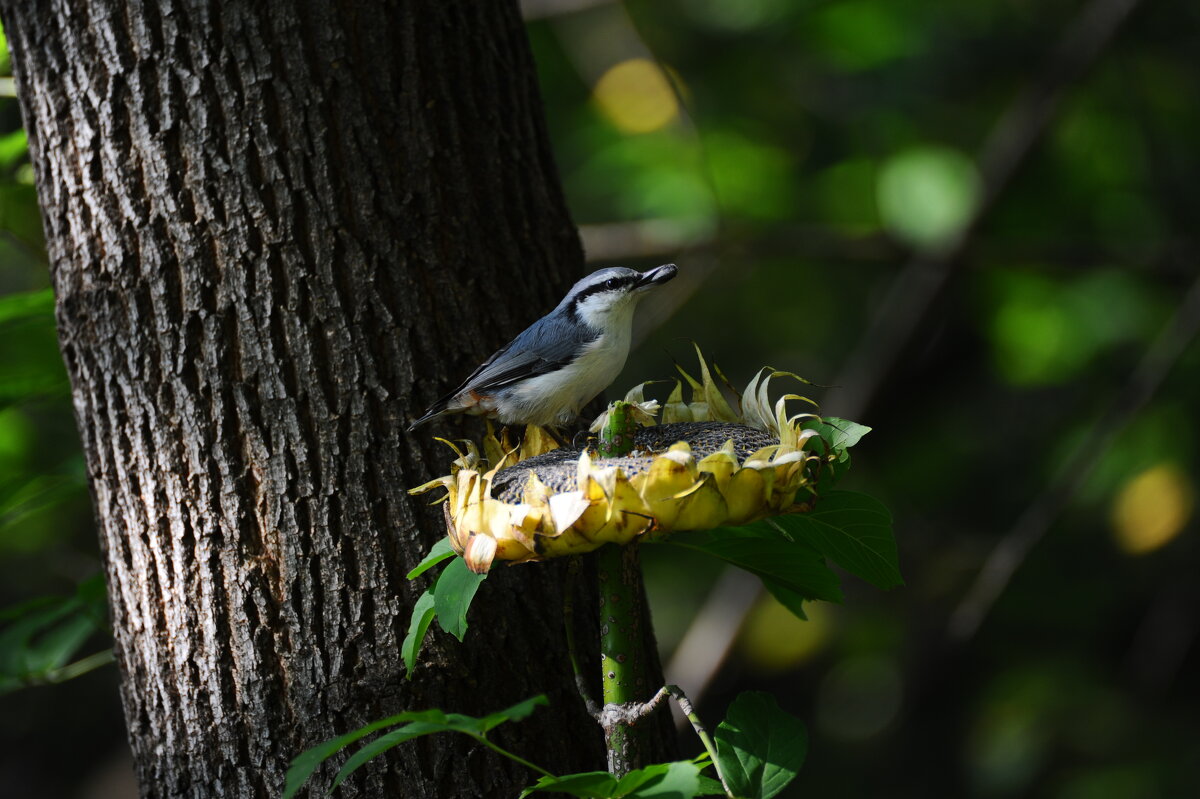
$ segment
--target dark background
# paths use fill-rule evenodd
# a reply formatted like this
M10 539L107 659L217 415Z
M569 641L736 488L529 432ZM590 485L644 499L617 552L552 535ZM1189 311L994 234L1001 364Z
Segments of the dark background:
M646 548L650 592L668 675L699 699L699 715L715 724L739 690L767 689L809 726L809 757L792 796L1137 798L1189 796L1200 790L1200 695L1195 681L1200 600L1195 506L1200 304L1196 199L1200 165L1200 5L1183 2L992 0L952 3L929 0L647 0L625 3L544 0L524 4L562 177L593 266L679 263L680 276L639 312L642 341L612 393L691 365L694 339L739 388L764 363L806 376L825 413L853 418L875 428L856 449L849 487L875 494L892 508L907 587L883 593L847 576L845 605L813 605L803 623L760 594L756 580ZM99 570L99 555L53 322L46 314L0 323L0 608L51 594L68 595ZM0 695L0 796L134 797L112 665L60 685L23 688ZM11 80L0 85L0 296L49 285L35 196ZM99 632L78 651L81 657L106 648Z

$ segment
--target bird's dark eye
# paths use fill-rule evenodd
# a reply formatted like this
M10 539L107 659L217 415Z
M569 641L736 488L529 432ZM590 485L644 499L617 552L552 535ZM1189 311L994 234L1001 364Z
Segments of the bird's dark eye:
M606 290L611 290L615 289L620 285L620 281L615 278L611 278L606 280L603 285Z

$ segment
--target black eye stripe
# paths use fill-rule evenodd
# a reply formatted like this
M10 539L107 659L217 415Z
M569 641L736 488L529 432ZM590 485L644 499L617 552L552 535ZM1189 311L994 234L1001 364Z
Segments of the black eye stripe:
M577 304L586 298L593 295L614 290L631 285L637 280L636 276L620 276L607 279L602 282L588 287L577 294L574 299L574 303Z

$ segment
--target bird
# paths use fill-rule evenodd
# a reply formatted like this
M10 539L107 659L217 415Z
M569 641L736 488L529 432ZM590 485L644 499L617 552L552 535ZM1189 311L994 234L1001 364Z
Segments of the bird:
M577 281L558 305L482 363L460 386L436 402L408 428L409 432L433 419L450 414L482 415L506 425L534 425L545 428L561 427L577 418L582 407L611 384L623 367L630 349L632 322L636 305L647 292L672 280L678 272L676 264L665 264L643 272L619 267L601 269Z

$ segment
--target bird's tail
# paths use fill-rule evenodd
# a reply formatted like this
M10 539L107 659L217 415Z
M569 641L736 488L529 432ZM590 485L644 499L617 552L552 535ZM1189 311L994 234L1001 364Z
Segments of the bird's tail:
M412 423L406 430L411 432L420 426L447 412L447 402L444 400L440 400L432 406L419 418Z

